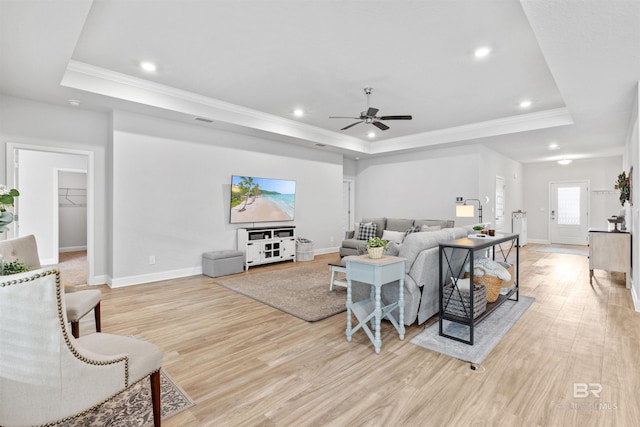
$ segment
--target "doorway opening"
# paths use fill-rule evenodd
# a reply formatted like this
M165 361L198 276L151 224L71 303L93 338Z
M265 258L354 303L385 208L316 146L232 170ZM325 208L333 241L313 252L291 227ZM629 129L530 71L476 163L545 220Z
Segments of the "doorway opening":
M42 265L57 265L60 261L60 248L69 245L67 232L61 235L61 219L65 223L62 227L72 226L74 233L81 236L81 243L76 245L74 249L82 248L86 253L85 283L95 284L94 263L94 171L93 152L86 151L11 143L7 143L7 184L19 189L21 193L14 207L16 218L7 237L18 237L32 234L36 236L40 261ZM65 190L72 187L83 188L83 194ZM68 220L67 214L83 217ZM73 184L74 180L82 184ZM72 204L77 207L67 207Z

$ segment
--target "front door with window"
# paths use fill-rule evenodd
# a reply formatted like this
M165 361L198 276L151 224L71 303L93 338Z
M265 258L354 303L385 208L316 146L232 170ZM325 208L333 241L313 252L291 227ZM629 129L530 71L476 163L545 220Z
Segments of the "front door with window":
M563 244L586 245L588 238L588 212L589 202L587 181L578 181L574 182L550 183L550 242L553 244Z

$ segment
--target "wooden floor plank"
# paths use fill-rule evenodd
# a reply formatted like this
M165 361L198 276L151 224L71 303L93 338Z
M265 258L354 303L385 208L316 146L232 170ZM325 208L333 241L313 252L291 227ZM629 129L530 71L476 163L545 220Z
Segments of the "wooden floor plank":
M635 425L640 416L637 394L640 389L640 374L636 357L640 352L640 314L634 311L630 291L625 288L623 275L598 271L590 285L587 257L534 251L534 243L521 248L520 280L522 293L537 299L475 372L469 364L409 343L426 325L409 326L403 342L389 323L383 322L381 353L377 355L365 334L357 331L350 343L345 340L346 313L310 324L217 285L212 277L196 276L122 288L100 287L103 292L102 313L103 332L127 335L139 335L159 345L165 353L163 367L195 401L196 405L162 423L166 426L393 426L432 426L455 425L484 426ZM603 389L601 398L575 398L574 383L600 383ZM244 275L293 267L292 262L252 269ZM337 260L337 254L326 254L309 262L325 264ZM90 319L81 323L82 333L90 333Z

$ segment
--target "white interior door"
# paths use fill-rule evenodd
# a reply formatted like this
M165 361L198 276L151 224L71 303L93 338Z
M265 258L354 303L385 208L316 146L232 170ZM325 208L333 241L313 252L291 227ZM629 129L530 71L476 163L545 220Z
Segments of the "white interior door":
M550 183L550 219L549 217L550 241L553 244L565 244L586 245L588 238L589 195L588 190L588 181L576 181L574 182L562 182Z

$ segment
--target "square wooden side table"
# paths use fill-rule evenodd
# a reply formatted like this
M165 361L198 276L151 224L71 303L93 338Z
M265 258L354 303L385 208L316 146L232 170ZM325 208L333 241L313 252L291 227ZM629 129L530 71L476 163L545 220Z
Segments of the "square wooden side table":
M347 326L346 331L347 341L351 342L353 333L362 328L374 345L376 353L380 353L381 346L380 325L382 319L387 318L393 325L399 333L400 340L404 339L405 332L404 321L404 290L405 258L392 256L384 256L378 259L373 259L366 255L359 256L348 256L344 258L346 262L347 286ZM381 294L382 286L399 280L399 291L398 300L382 307ZM370 298L353 303L352 298L352 281L364 282L371 285L371 291ZM358 324L352 327L352 313L356 317ZM398 319L396 320L391 312L398 308ZM373 320L372 327L376 333L373 333L366 323Z

